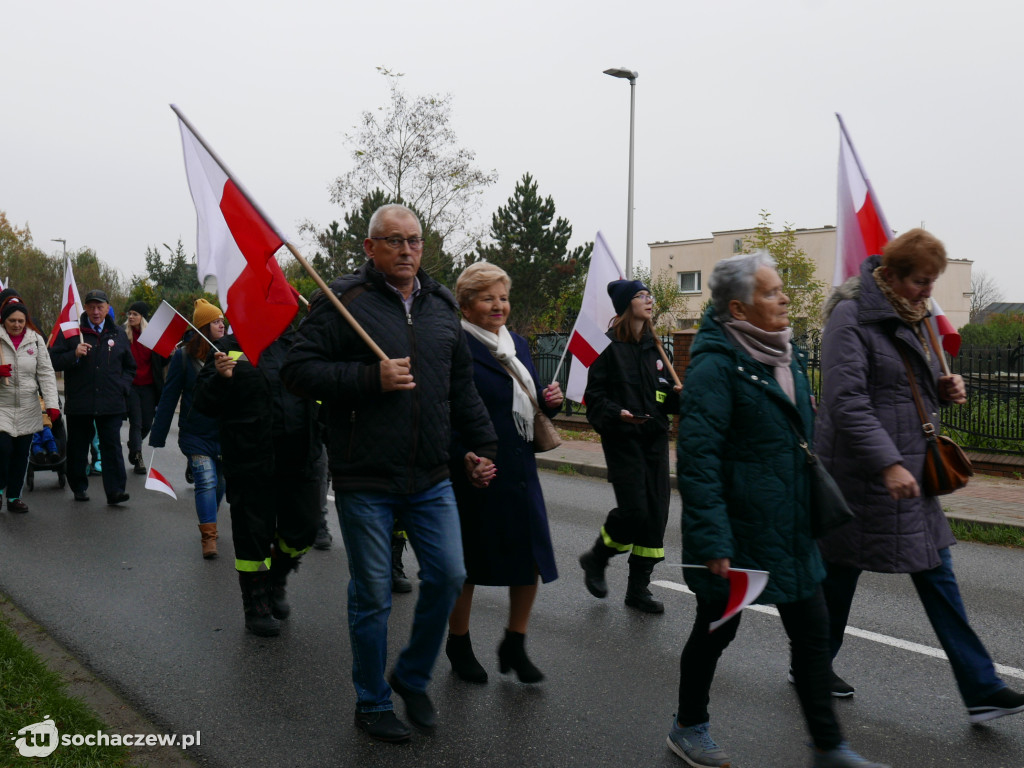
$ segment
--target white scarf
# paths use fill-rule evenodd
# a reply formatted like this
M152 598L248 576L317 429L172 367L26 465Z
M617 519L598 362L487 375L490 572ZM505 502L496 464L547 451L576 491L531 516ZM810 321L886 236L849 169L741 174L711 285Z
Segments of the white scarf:
M532 398L524 387L532 385L533 379L528 370L516 356L515 345L511 335L505 326L501 326L497 334L492 333L462 318L461 324L464 331L483 344L500 363L513 372L513 379L518 379L518 384L513 385L512 400L513 418L519 435L528 442L532 442L534 435L534 419L536 411Z

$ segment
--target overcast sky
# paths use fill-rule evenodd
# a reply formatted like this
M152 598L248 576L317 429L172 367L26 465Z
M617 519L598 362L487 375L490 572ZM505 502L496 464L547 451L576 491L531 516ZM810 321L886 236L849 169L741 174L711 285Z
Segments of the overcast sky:
M388 88L376 65L406 73L401 85L409 94L452 93L455 131L481 167L500 174L484 201L485 218L508 199L522 173L530 171L574 228L574 245L602 231L621 262L625 257L629 84L601 73L612 66L637 70L634 257L645 264L650 242L694 238L755 225L761 208L798 228L835 224L838 129L834 113L842 113L889 222L898 231L923 224L945 242L952 258L968 258L1000 283L1005 301L1024 301L1020 239L1024 58L1019 37L1024 11L1020 2L921 0L700 0L466 2L196 1L156 2L43 0L5 4L0 25L0 69L4 76L0 129L0 207L15 225L29 225L38 248L57 253L64 237L70 250L88 246L127 276L143 272L145 247L183 240L190 254L195 250L195 216L184 173L177 121L167 104L176 102L278 226L293 234L305 218L324 225L343 212L329 201L328 185L352 166L344 138L363 112L387 104Z

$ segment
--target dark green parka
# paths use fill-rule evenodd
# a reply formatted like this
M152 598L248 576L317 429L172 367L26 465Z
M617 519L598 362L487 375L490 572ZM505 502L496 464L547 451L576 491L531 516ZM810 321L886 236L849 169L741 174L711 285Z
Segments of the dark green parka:
M766 570L770 575L767 587L756 602L768 604L795 602L810 597L824 576L823 562L809 530L809 467L792 423L795 418L809 438L813 433L813 404L805 372L804 354L795 349L792 363L796 400L795 407L776 381L770 367L754 360L731 340L710 308L706 314L691 350L691 361L685 377L677 449L679 487L683 504L683 563L702 564L711 559L730 558L731 567ZM685 580L695 592L709 599L722 598L727 594L727 581L700 569L684 569Z

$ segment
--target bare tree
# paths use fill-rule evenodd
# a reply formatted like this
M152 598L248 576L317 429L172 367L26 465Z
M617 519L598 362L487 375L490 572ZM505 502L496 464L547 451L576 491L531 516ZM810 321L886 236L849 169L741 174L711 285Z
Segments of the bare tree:
M1003 299L1003 295L996 281L983 270L972 271L970 287L971 295L969 311L969 322L975 322L977 315L991 303L998 302Z
M353 169L335 180L331 187L331 201L356 210L367 195L379 189L390 199L409 205L421 215L423 227L440 238L445 251L458 258L469 251L483 234L483 228L474 221L484 189L496 181L498 174L481 170L474 165L475 153L459 145L451 125L452 99L450 94L409 97L397 84L402 74L378 67L380 73L389 79L390 105L363 112L361 124L354 135L346 135L346 143L352 147Z

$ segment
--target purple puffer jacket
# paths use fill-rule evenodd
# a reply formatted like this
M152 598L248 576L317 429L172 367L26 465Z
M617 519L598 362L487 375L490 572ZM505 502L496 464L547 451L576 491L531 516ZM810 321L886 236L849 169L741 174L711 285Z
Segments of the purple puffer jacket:
M940 566L939 551L956 542L937 498L928 496L893 501L884 487L881 470L899 462L921 483L926 441L897 343L904 349L914 372L928 418L939 428L937 381L940 369L934 353L928 359L912 327L900 319L873 279L872 272L880 263L879 255L863 261L860 274L835 290L826 305L826 322L822 343L822 397L815 428L817 452L841 488L857 519L818 541L826 561L876 572L912 573Z

